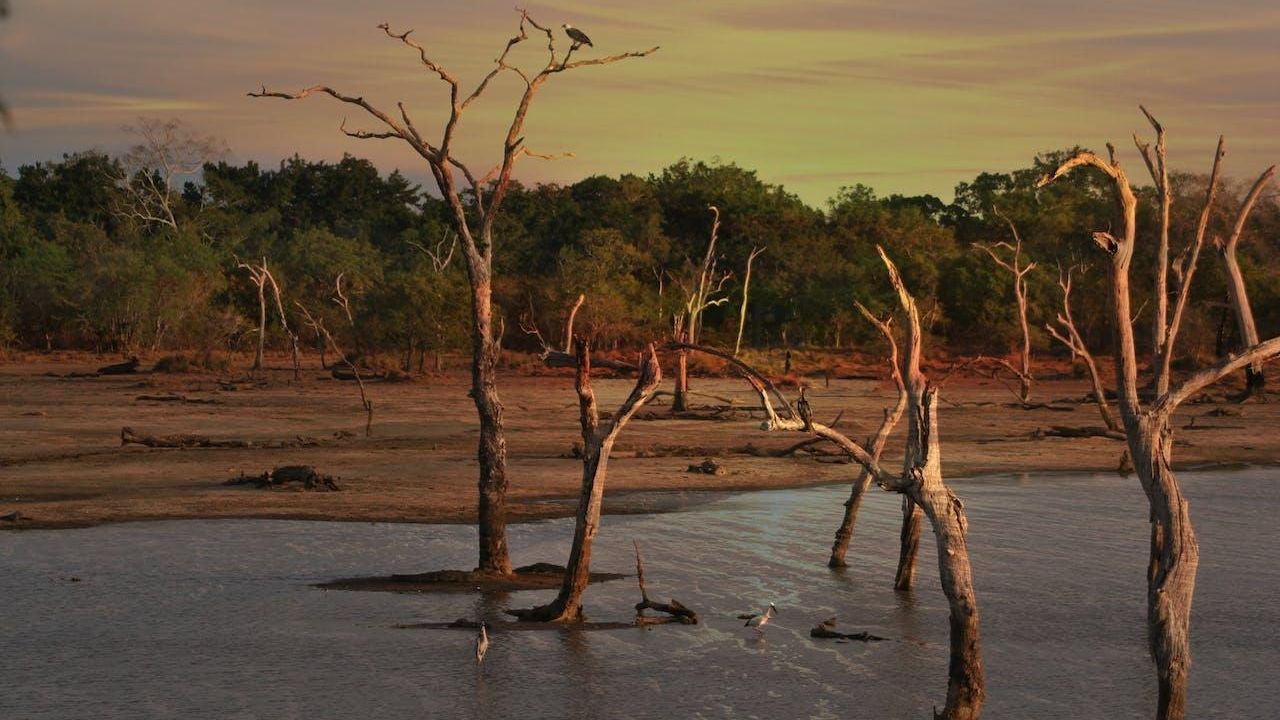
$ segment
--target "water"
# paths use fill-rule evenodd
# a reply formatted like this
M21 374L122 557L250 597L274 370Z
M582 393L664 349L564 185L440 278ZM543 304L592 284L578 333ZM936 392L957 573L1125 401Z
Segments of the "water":
M317 590L308 584L337 577L468 566L473 559L473 527L271 521L181 521L0 534L0 718L750 718L919 718L945 697L946 620L930 535L925 533L915 594L899 598L890 589L896 554L897 498L876 493L865 502L848 570L835 574L823 566L845 487L727 495L676 514L607 516L596 546L595 570L632 571L631 539L643 544L648 585L655 598L675 597L698 610L706 624L625 630L497 633L482 669L473 666L471 632L396 629L397 624L456 619L544 602L551 593L404 595ZM1154 675L1144 647L1145 502L1134 479L1099 476L988 479L952 483L967 504L989 689L987 718L1150 718L1154 705ZM1274 468L1182 475L1203 549L1194 619L1190 717L1272 718L1280 696L1273 674L1280 665L1280 567L1273 557L1280 538L1280 477ZM516 562L563 561L573 524L564 520L511 527ZM631 579L591 587L586 610L594 620L628 620L638 593ZM843 644L809 639L810 626L838 614L841 629L886 635L888 642ZM733 616L762 608L770 600L781 612L759 641Z

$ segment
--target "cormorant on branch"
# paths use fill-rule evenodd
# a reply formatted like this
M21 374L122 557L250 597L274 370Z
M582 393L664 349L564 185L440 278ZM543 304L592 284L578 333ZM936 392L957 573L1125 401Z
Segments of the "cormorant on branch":
M800 397L796 404L796 409L799 416L804 423L804 432L813 432L811 408L809 403L805 396L806 389L802 387Z
M573 42L575 46L585 45L590 47L594 47L589 37L582 31L566 23L562 25L566 33Z

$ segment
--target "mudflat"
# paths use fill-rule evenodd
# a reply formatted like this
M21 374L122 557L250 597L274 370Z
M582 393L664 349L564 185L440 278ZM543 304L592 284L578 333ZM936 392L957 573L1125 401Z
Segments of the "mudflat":
M473 522L476 509L476 418L465 371L367 384L376 411L368 438L357 388L311 363L296 382L282 357L257 374L136 374L77 377L106 362L88 355L57 358L27 357L0 364L0 518L0 529L78 527L110 522L187 518L268 518L408 522ZM610 464L606 512L646 511L707 491L764 489L849 482L859 469L821 445L775 457L805 438L800 433L761 432L755 397L745 382L731 376L693 379L693 412L675 416L667 394L645 408L622 433ZM1054 471L1116 471L1125 443L1102 437L1044 437L1044 430L1102 426L1085 381L1060 374L1035 384L1035 400L1048 407L1019 408L1006 386L985 377L955 376L946 381L940 411L944 473L950 478L1034 472L1045 482ZM580 436L571 372L532 375L512 370L500 378L509 453L510 515L514 521L573 514L582 467L573 450ZM1235 404L1222 396L1230 390L1218 388L1179 411L1175 466L1280 463L1280 402ZM841 414L839 427L855 438L872 435L896 393L876 365L856 372L804 378L815 417L824 423ZM308 465L337 481L339 492L308 492L294 486L226 483L288 465ZM120 442L124 426L143 436L196 435L229 447L160 448ZM616 408L633 384L624 377L594 381L601 410ZM885 465L897 465L905 422L887 445ZM689 470L711 457L720 470L710 473Z

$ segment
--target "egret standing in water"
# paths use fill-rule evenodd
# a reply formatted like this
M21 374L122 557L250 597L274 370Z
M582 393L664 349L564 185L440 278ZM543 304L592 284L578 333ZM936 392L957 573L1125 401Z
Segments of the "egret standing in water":
M771 602L767 609L761 614L755 615L748 619L744 626L753 628L759 634L763 634L763 629L777 613L775 605Z
M573 42L574 46L586 45L593 48L593 44L588 36L580 30L566 23L561 25L567 35Z
M480 625L480 631L475 642L475 656L477 665L481 664L488 649L490 644L486 629L486 624L482 621Z

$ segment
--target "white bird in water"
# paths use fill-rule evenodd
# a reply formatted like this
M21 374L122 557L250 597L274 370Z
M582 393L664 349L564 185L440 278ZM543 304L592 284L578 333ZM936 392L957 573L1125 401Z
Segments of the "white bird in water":
M764 628L776 614L777 610L774 604L770 603L767 609L761 614L750 617L744 625L744 627L751 627L758 633L762 634Z
M480 631L475 642L475 652L476 664L478 665L482 662L490 644L486 629L486 624L482 621L480 625Z

